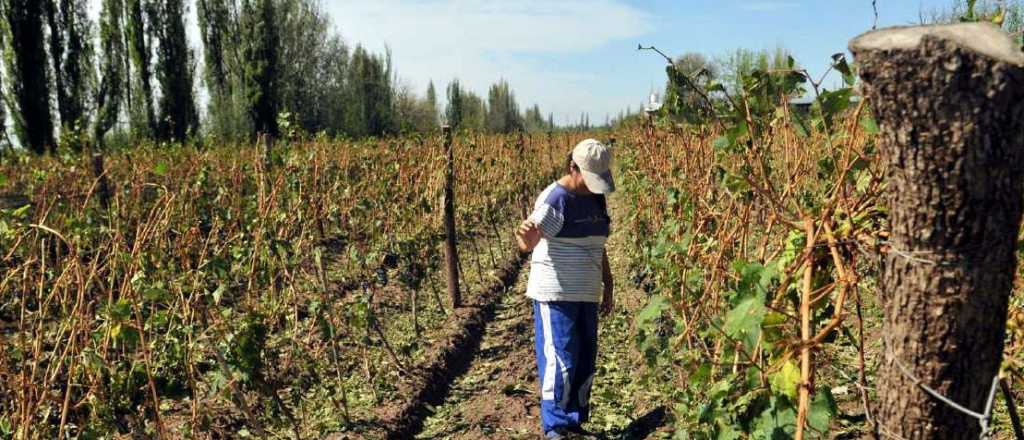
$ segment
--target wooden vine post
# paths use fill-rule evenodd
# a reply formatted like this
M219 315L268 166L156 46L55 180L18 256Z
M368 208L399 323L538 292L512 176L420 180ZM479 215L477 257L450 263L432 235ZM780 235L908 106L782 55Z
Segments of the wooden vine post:
M447 289L454 309L462 306L461 301L459 271L459 263L456 234L455 219L454 184L454 160L451 128L445 124L442 128L443 143L446 156L446 169L444 195L444 219L446 242L446 255Z
M262 169L264 176L264 181L267 186L267 190L269 193L273 178L271 172L273 165L273 144L274 140L270 133L265 133L260 136L259 142L260 146L260 159L262 162Z
M801 290L800 315L801 319L801 338L802 342L800 352L800 382L798 390L798 405L797 422L794 440L803 440L805 425L807 420L810 403L810 396L813 389L812 356L812 348L809 343L811 336L811 298L813 287L815 235L815 223L813 219L805 219L806 247L804 253L804 269Z
M98 179L96 192L101 205L104 210L109 209L111 195L109 182L105 167L103 154L100 152L94 152L92 155L92 165L94 177Z
M1016 265L1015 252L1022 209L1022 173L1024 150L1024 55L1007 34L987 23L966 23L953 25L895 28L870 32L851 41L850 46L859 66L865 92L881 129L879 148L887 183L885 199L889 208L890 239L881 265L880 296L884 309L882 360L876 387L878 394L873 406L877 437L913 439L978 439L985 414L994 394L994 380L1001 362L1008 305Z
M553 154L555 149L554 144L552 131L549 129L547 132L547 151L548 155L549 163L555 164L554 156Z

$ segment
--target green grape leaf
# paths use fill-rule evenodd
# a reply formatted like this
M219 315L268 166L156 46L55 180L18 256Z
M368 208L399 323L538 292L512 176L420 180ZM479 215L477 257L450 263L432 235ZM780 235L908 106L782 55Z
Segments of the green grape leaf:
M796 400L797 396L797 389L800 379L800 371L793 361L786 361L783 365L780 370L772 374L770 381L772 389L777 393L787 395L791 400Z
M831 419L837 412L837 405L829 389L827 387L818 389L810 406L807 419L810 427L819 432L828 432Z
M739 339L743 342L748 353L752 352L760 334L761 325L763 321L766 311L763 295L757 295L746 299L741 302L737 306L727 313L724 328L725 333L731 337Z
M860 121L861 127L869 134L876 134L880 133L880 129L876 121L872 116L868 115L863 115Z
M638 327L645 328L649 327L655 320L659 318L662 314L669 306L668 302L664 298L659 295L654 295L650 300L647 306L640 311L637 316L637 323Z

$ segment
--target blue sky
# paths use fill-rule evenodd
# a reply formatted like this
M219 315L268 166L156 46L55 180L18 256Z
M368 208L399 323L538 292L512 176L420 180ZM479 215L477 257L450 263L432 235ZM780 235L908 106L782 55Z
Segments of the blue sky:
M512 84L522 108L538 103L543 113L554 112L556 123L575 121L585 111L596 124L630 106L636 110L652 89L661 90L664 84L664 60L650 52L637 52L637 44L654 45L673 56L692 51L716 57L738 48L771 49L780 45L791 50L798 62L817 76L827 68L831 55L845 50L849 39L871 28L874 19L871 0L433 0L319 0L349 44L359 43L378 52L390 46L401 82L422 96L432 79L440 91L454 77L484 97L488 86L502 77ZM918 23L922 13L952 4L958 0L878 0L879 27ZM197 36L194 1L189 1L188 32L198 54L202 50ZM98 15L99 0L91 0L93 16Z
M664 83L664 60L650 52L636 52L637 44L654 45L672 56L692 50L716 57L740 47L755 49L783 46L791 50L798 62L818 76L827 68L832 54L845 51L849 39L871 28L874 18L871 0L701 0L682 1L596 0L501 1L451 0L336 0L323 2L345 39L381 51L387 44L393 52L398 73L406 84L422 94L431 79L441 88L454 76L482 95L490 83L502 77L510 81L523 108L536 102L544 113L553 112L558 123L577 120L580 112L589 112L592 122L600 122L630 105L635 110L652 89L660 90ZM921 13L952 4L953 0L878 0L878 27L919 23Z

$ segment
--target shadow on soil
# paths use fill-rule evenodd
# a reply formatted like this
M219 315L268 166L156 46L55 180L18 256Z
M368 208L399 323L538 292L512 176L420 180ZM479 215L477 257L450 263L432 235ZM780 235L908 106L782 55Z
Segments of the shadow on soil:
M635 420L625 428L621 434L615 438L626 440L636 440L645 439L665 423L666 419L666 409L663 405L656 408L639 418Z

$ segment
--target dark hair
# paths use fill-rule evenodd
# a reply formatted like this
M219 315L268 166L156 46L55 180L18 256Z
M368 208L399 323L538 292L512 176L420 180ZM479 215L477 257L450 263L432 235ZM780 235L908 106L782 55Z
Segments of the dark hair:
M567 157L567 167L570 172L570 174L573 169L579 170L578 165L574 162L572 153L569 153Z

